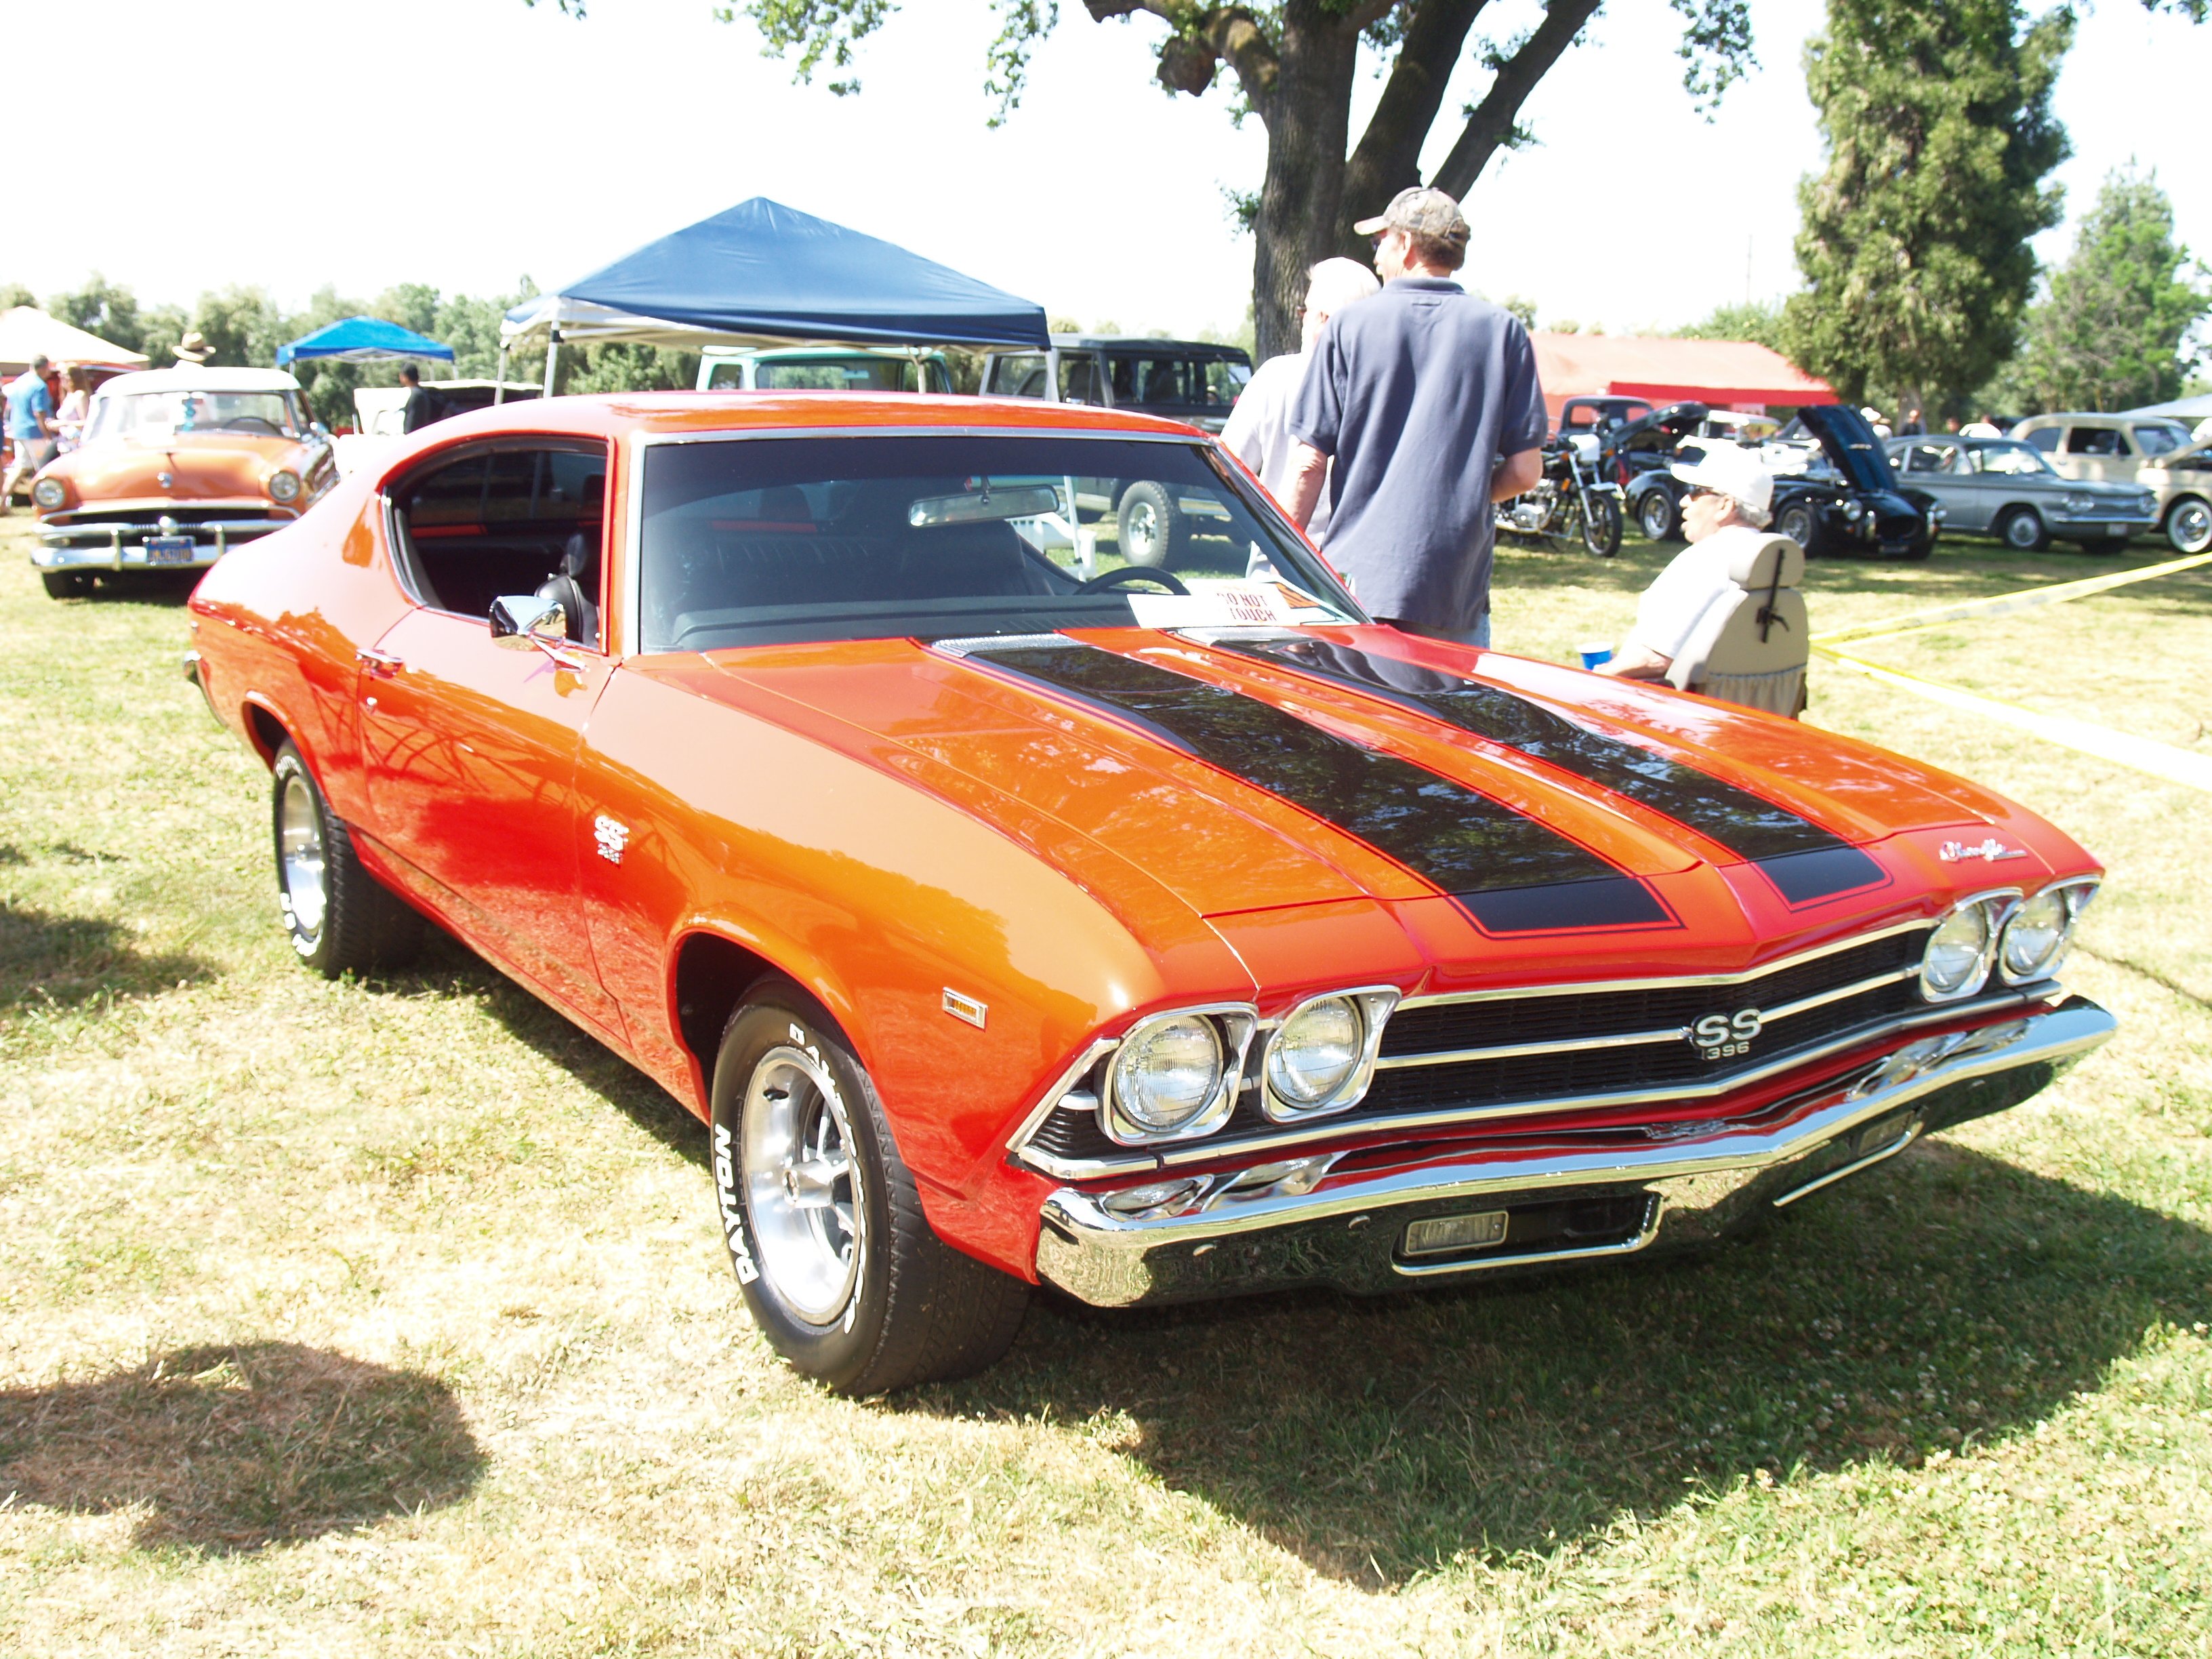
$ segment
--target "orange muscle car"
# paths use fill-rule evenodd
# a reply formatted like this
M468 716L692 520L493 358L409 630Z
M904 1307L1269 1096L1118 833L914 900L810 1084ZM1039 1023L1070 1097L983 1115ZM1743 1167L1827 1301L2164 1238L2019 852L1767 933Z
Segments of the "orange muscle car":
M330 441L308 416L297 380L275 369L180 368L114 376L94 395L80 447L42 468L32 491L40 521L40 543L31 555L50 596L58 599L88 592L96 575L208 567L234 547L295 521L337 479Z
M860 1394L980 1367L1004 1350L1035 1281L1110 1306L1324 1283L1361 1292L1445 1284L1694 1242L1801 1200L1945 1127L2025 1100L2114 1024L2053 977L2099 866L2046 822L1969 782L1786 719L1375 626L1243 471L1192 429L1109 410L951 398L673 394L544 400L442 422L343 482L307 523L233 552L192 599L193 672L214 708L271 767L277 890L298 955L327 975L398 960L430 917L664 1084L703 1120L727 1253L758 1325L800 1371ZM1071 496L1075 478L1152 481L1193 524L1182 572L1102 564Z

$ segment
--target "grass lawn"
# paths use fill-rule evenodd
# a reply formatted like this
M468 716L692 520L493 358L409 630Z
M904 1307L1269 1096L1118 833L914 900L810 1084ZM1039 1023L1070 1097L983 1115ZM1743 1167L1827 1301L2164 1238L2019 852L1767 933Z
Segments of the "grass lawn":
M1714 1258L1369 1302L1318 1293L1120 1316L1041 1298L1012 1356L986 1377L878 1402L835 1401L790 1376L746 1324L713 1227L699 1127L659 1089L450 942L405 976L329 986L299 969L275 921L264 775L179 678L179 595L51 604L28 569L22 518L0 529L0 1654L2205 1654L2212 1624L2212 917L2196 836L2212 799L1818 667L1812 719L1959 769L2027 800L2100 851L2112 870L2068 976L2122 1016L2123 1035L2035 1103L1926 1145ZM1896 666L2202 750L2208 744L2212 571L1868 648ZM1496 611L1500 646L1564 660L1579 639L1618 634L1667 550L1632 540L1617 560L1504 550ZM2080 575L2112 562L1950 543L1925 567L1816 562L1808 586L1816 628Z

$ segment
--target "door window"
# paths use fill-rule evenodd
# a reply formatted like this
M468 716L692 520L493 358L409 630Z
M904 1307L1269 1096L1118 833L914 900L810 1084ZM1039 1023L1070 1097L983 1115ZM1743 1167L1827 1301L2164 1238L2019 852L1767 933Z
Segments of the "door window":
M1090 355L1063 352L1060 363L1060 387L1061 402L1102 406L1106 403L1097 358Z
M991 380L987 391L994 395L1043 398L1047 394L1047 358L1042 354L1011 354L996 358L993 362Z
M2114 428L2075 427L2068 431L2065 451L2069 454L2091 456L2116 456L2125 453L2121 434Z
M1905 471L1909 473L1924 474L1946 473L1953 471L1956 457L1956 447L1946 444L1917 443L1906 447L1905 453Z
M2026 434L2026 441L2037 450L2046 454L2057 452L2062 430L2052 426L2034 430Z
M409 586L429 608L482 618L497 596L532 593L564 575L576 582L583 604L569 603L571 637L598 648L598 615L607 462L605 446L570 442L557 446L496 448L434 465L401 483L392 495L396 533Z

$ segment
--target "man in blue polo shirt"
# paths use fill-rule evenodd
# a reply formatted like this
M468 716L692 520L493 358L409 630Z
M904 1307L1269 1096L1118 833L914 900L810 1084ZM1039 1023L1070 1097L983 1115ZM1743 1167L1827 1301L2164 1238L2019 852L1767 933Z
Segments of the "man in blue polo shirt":
M1324 552L1370 614L1412 632L1485 647L1490 643L1489 594L1494 538L1493 502L1523 493L1539 481L1547 419L1532 346L1523 326L1506 311L1468 293L1452 276L1463 262L1469 228L1455 201L1443 191L1416 187L1400 191L1382 215L1354 225L1358 234L1376 236L1380 294L1334 316L1317 344L1288 424L1298 444L1287 506L1302 526L1311 517L1326 477L1334 493Z
M54 454L54 403L45 380L50 366L48 358L40 356L23 374L5 386L9 431L13 447L13 459L3 477L0 477L0 514L12 510L12 495L18 482L35 473Z

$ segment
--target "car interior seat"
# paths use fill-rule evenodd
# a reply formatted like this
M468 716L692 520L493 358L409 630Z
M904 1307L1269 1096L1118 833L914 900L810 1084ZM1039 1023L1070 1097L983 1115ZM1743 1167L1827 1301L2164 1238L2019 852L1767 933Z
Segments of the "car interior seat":
M1807 611L1798 586L1803 576L1805 554L1796 542L1782 535L1751 539L1735 554L1727 573L1731 587L1706 610L1668 672L1668 681L1681 690L1795 718L1803 711L1809 647Z

